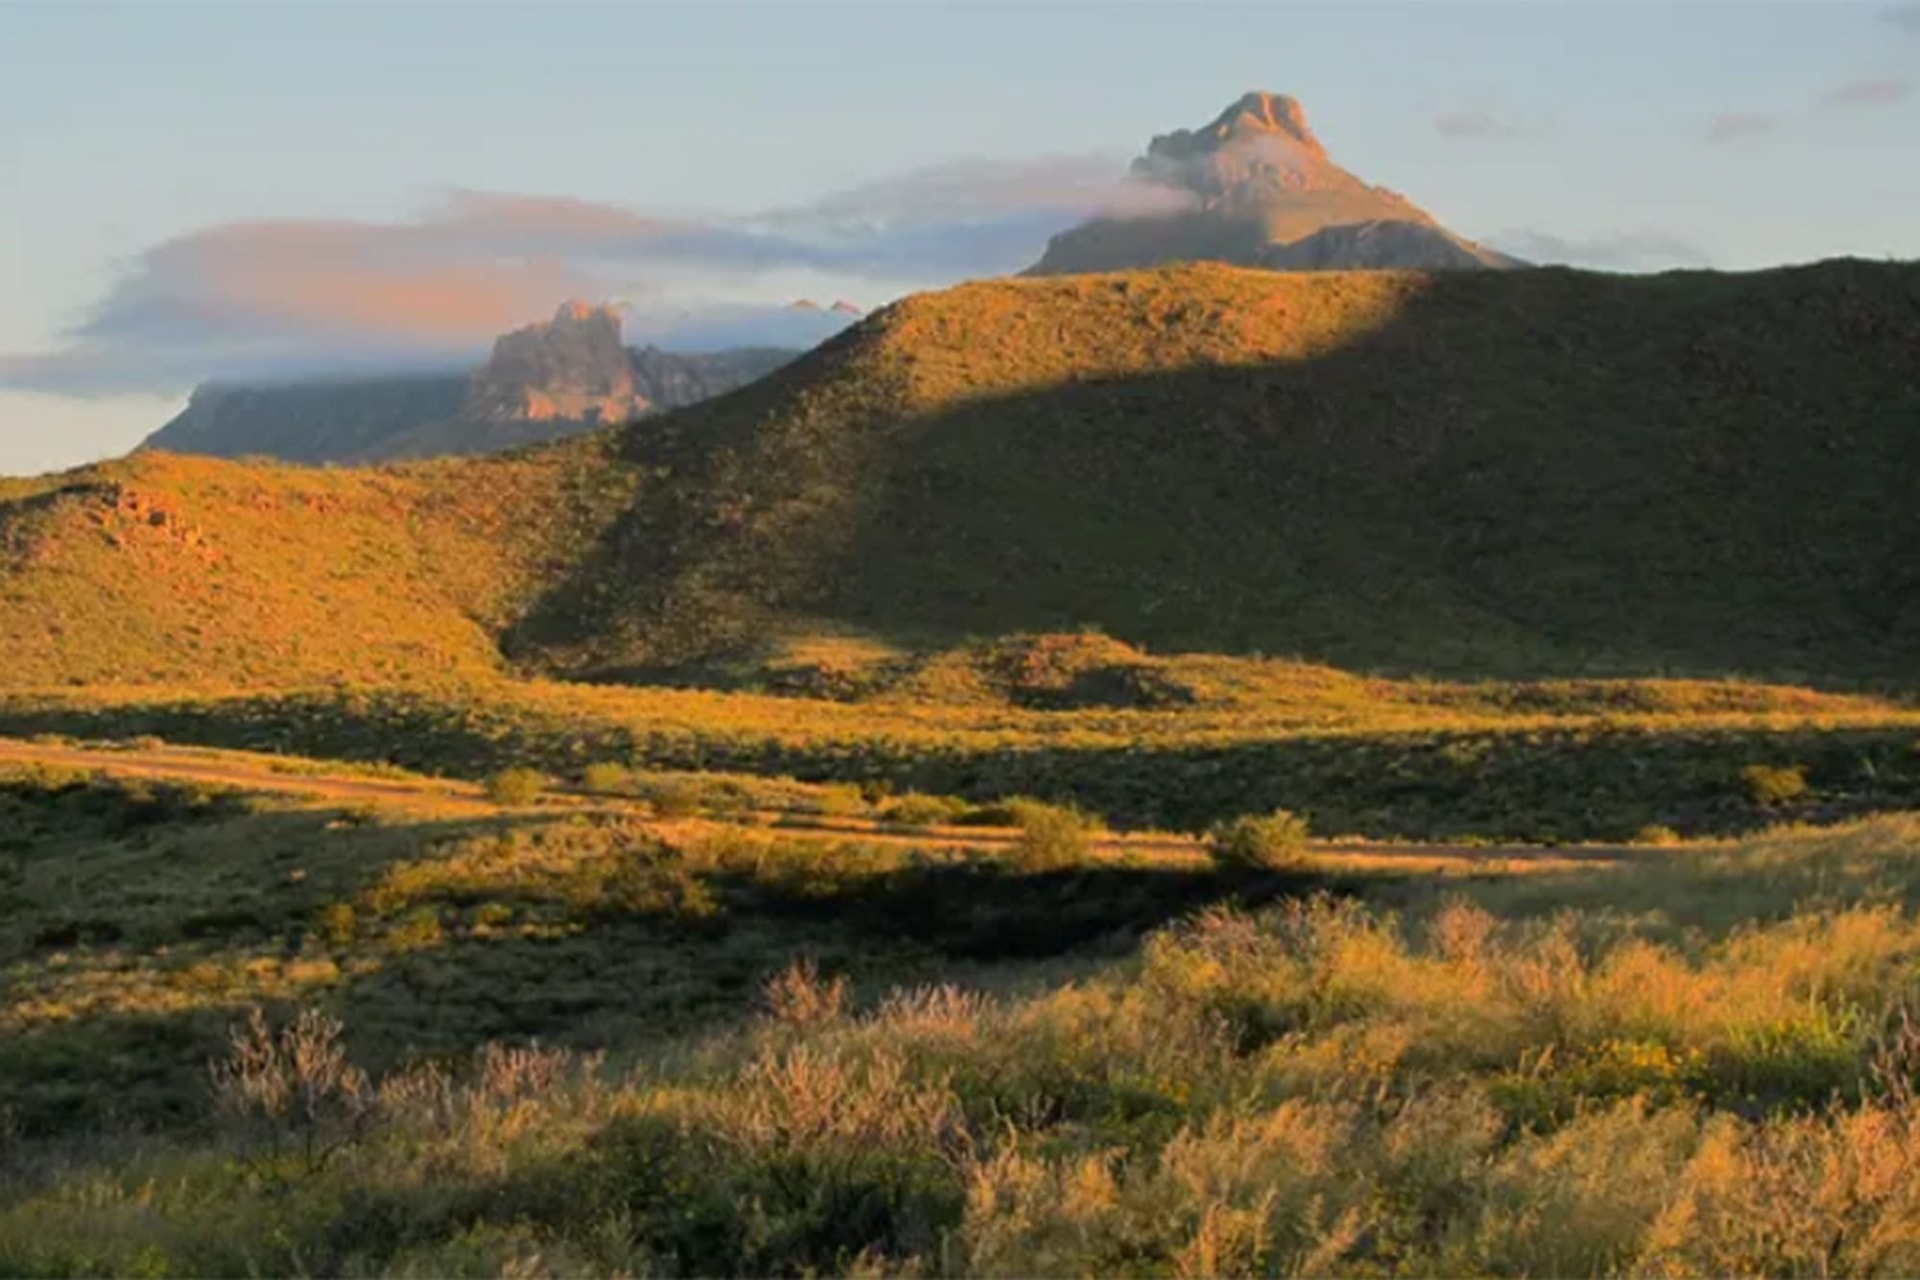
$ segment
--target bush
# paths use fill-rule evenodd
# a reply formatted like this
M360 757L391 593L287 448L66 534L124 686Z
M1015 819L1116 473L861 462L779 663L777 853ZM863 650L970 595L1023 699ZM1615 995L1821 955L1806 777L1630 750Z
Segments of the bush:
M1214 860L1222 866L1276 870L1298 866L1305 856L1310 828L1305 819L1285 809L1277 809L1266 815L1246 814L1215 824L1208 833L1207 848Z
M583 769L581 776L581 785L589 792L618 794L629 791L633 783L633 772L625 766L615 762L605 761L590 764Z
M674 818L694 816L702 811L706 802L706 789L699 780L687 777L667 777L648 780L640 787L640 794L651 806L657 818Z
M1683 838L1673 827L1663 824L1649 824L1638 829L1632 839L1632 843L1640 845L1661 846L1674 846L1683 843Z
M490 775L483 784L485 797L494 804L505 806L521 806L533 803L546 788L547 778L539 772L528 768L510 768Z
M880 816L886 822L903 826L918 827L951 823L969 809L966 802L953 798L914 793L908 793L895 800L882 809Z
M1018 822L1020 833L1012 848L1012 860L1022 869L1032 873L1065 869L1086 861L1090 852L1089 834L1101 827L1097 821L1076 809L1029 800L1009 801L1009 809Z
M1788 766L1774 766L1755 764L1744 768L1740 774L1749 794L1755 803L1770 807L1792 801L1801 797L1809 790L1804 767L1796 765Z

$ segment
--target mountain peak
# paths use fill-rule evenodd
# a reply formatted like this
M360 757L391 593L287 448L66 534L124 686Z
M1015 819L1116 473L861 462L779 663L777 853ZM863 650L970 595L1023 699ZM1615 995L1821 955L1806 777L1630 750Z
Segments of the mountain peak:
M620 319L616 308L609 305L595 305L580 299L569 299L561 304L554 316L552 324L582 323L603 317L611 321L618 331Z
M1097 218L1053 237L1034 274L1142 268L1171 262L1208 260L1280 270L1401 268L1416 269L1507 267L1519 264L1455 236L1396 191L1370 184L1337 164L1310 128L1301 102L1287 95L1252 90L1238 97L1204 127L1156 135L1130 169L1134 181L1175 193L1185 207L1168 215Z
M1204 132L1223 142L1250 134L1279 134L1289 137L1316 155L1325 157L1325 150L1308 125L1304 109L1296 98L1264 91L1250 91L1226 108Z

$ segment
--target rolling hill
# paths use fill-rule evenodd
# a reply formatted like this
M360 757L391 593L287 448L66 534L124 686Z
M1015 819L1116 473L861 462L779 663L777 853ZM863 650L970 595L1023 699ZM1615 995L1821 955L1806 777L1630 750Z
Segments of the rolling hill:
M1296 654L1348 667L1467 676L1729 670L1817 681L1915 677L1920 661L1920 266L1843 261L1754 274L1617 277L1569 271L1279 274L1214 266L972 284L896 304L765 380L689 409L517 455L369 471L302 471L146 455L0 493L0 643L9 684L534 670L593 679L647 678L755 655L807 635L864 635L892 648L937 649L968 637L1092 627L1159 651Z

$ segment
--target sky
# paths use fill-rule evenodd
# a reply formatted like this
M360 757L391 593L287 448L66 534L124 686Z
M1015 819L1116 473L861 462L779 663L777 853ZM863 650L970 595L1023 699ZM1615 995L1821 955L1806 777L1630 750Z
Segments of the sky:
M1097 210L1127 210L1126 164L1155 134L1204 124L1249 89L1293 94L1337 163L1411 198L1457 232L1528 258L1614 270L1747 269L1837 256L1920 258L1920 3L1638 3L1633 0L1374 3L1077 2L437 3L6 0L0 22L0 474L29 474L121 454L173 414L202 379L460 362L573 295L627 302L629 340L740 330L800 295L873 307L913 290L1018 270L1039 256L1048 235Z

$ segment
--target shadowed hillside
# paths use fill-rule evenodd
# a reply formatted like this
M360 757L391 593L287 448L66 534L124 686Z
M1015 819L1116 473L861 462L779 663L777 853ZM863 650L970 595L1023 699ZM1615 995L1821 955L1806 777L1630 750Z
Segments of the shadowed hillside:
M265 469L148 456L0 494L0 638L10 683L491 671L504 652L522 667L596 678L647 676L760 654L809 634L861 634L908 649L1089 624L1150 650L1296 654L1345 666L1476 675L1683 670L1841 680L1914 675L1920 622L1920 267L1840 261L1765 274L1614 277L1573 272L1291 275L1209 266L976 284L906 300L754 386L637 427L506 458L368 472Z
M1156 649L1294 652L1343 664L1481 673L1681 668L1814 674L1911 672L1920 617L1920 268L1842 261L1773 273L1632 278L1576 273L1274 275L1216 267L970 285L900 303L780 381L627 436L627 457L659 478L572 583L561 586L514 636L519 648L595 674L679 663L761 643L770 631L827 618L904 641L1092 625Z

